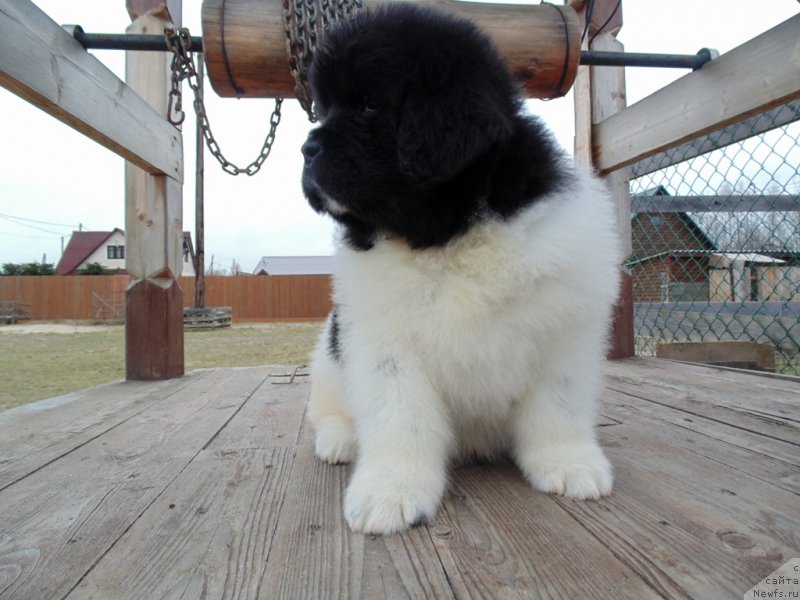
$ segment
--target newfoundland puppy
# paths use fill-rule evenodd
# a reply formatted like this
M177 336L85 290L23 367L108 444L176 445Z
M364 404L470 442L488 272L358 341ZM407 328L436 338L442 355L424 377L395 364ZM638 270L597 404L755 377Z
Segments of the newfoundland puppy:
M387 535L432 519L446 489L448 465L456 459L498 457L508 452L535 489L578 499L596 499L611 492L613 471L595 439L595 404L600 393L607 331L617 290L620 259L612 206L602 183L573 169L541 124L524 112L518 89L492 42L469 21L401 3L362 13L329 31L316 53L309 76L319 123L304 143L303 189L313 209L331 215L339 224L332 311L313 359L309 416L316 433L316 455L328 463L355 463L343 506L352 530Z

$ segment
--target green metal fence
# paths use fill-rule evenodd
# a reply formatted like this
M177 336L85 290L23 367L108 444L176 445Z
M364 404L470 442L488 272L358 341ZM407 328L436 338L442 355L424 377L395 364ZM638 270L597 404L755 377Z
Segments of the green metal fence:
M633 165L630 173L632 253L626 264L634 280L634 315L637 354L654 355L660 345L678 342L755 341L775 348L775 370L800 376L800 102L793 102Z

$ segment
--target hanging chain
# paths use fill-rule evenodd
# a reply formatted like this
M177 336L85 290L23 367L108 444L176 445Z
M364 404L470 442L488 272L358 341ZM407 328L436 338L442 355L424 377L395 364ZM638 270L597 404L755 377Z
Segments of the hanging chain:
M308 70L318 41L329 27L341 19L350 18L356 10L363 8L363 0L283 0L287 53L290 71L295 81L295 95L311 122L316 122L308 80Z
M199 120L202 133L209 151L217 160L224 171L234 176L244 173L251 176L258 173L271 152L281 118L282 98L277 98L270 119L270 128L257 158L243 169L226 159L212 133L191 49L192 40L188 28L166 28L164 32L168 46L173 55L171 66L171 87L168 100L168 121L177 127L185 121L185 114L183 110L181 83L186 80L194 95L193 106ZM283 0L287 54L289 67L296 84L296 97L312 122L316 121L313 111L313 104L308 83L308 71L318 40L329 27L339 20L349 18L363 6L363 0Z
M225 172L235 176L243 173L252 176L259 172L270 153L275 140L277 128L281 119L281 108L283 100L279 98L275 100L275 106L270 118L270 128L257 158L245 167L240 167L226 159L212 133L203 98L194 61L191 52L191 36L187 28L166 28L165 35L168 45L173 54L171 69L172 73L168 107L168 120L174 125L180 125L185 119L182 104L181 84L185 79L194 94L193 107L200 121L200 127L210 153L216 158Z

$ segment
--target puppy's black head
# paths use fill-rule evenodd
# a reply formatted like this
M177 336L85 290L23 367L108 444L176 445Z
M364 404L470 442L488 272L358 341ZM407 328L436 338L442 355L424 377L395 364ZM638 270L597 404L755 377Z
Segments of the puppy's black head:
M471 22L401 4L358 14L355 18L329 31L315 55L310 74L315 110L322 126L312 131L303 147L305 162L302 185L313 209L328 213L344 225L348 243L359 249L368 249L380 234L403 239L414 248L445 244L487 210L487 198L493 193L491 180L498 161L497 148L512 137L519 124L517 90L505 65L488 39Z

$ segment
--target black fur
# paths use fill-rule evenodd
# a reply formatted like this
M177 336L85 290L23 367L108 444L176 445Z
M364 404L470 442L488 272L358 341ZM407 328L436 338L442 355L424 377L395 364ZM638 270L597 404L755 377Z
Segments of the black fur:
M344 227L346 241L355 249L369 250L380 235L404 239L413 249L444 245L482 218L512 218L519 210L560 186L564 178L561 154L539 122L523 114L514 81L490 40L470 22L410 5L398 4L371 11L362 11L355 18L330 30L316 53L310 74L315 109L322 125L311 132L303 150L306 161L302 186L313 209L331 213Z
M334 307L330 317L331 321L328 336L328 353L338 362L342 362L341 349L339 335L340 337L340 330L339 317L337 307Z

